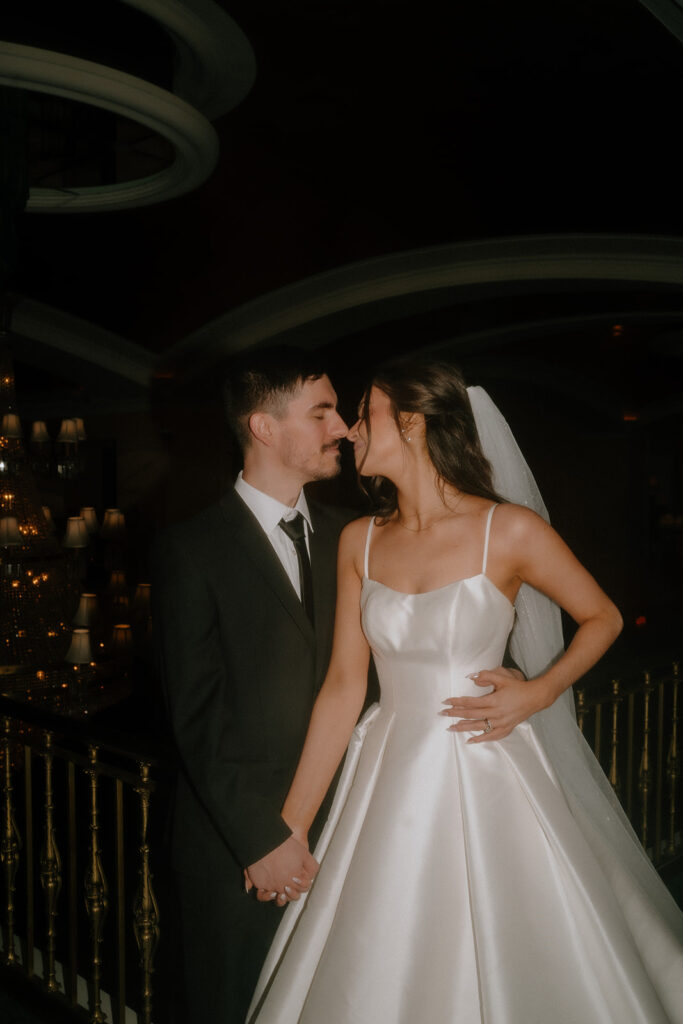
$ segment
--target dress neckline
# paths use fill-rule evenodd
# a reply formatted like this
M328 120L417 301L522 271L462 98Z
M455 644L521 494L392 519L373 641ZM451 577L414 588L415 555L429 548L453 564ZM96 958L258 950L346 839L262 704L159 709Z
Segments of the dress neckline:
M444 585L422 592L412 593L401 591L391 587L364 574L362 578L362 583L369 583L377 585L390 592L405 597L421 597L431 595L451 588L463 583L476 580L480 578L488 582L493 589L509 606L514 612L514 604L509 599L484 572L480 572L471 576L460 578Z

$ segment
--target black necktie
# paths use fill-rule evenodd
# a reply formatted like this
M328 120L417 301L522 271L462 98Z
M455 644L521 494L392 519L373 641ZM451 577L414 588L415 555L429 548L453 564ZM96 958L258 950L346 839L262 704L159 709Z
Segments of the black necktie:
M279 523L280 528L294 543L298 562L302 604L312 624L314 623L313 587L311 567L305 537L305 521L301 513L297 512L296 516L290 520L282 519Z

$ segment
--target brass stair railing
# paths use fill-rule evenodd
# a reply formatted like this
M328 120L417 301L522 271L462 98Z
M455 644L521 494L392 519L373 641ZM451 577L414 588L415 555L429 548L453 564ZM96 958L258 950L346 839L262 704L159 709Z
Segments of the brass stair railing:
M142 1024L152 1024L156 1005L157 1021L166 1020L154 991L155 959L161 931L154 877L163 862L160 833L151 829L152 807L167 803L158 788L169 779L168 755L150 756L151 745L112 741L87 726L0 698L0 787L2 791L0 858L2 888L0 960L6 970L20 973L74 1013L74 1019L124 1024L129 1006ZM577 718L583 734L594 750L654 863L662 869L683 855L681 811L678 798L681 774L678 734L679 664L669 669L577 689Z
M169 779L168 761L143 749L97 736L88 727L0 698L2 831L0 853L2 896L0 964L34 983L81 1019L96 1024L109 1020L123 1024L132 1008L141 1024L152 1024L154 960L160 933L160 915L154 888L150 809L159 779ZM131 979L130 963L137 960L137 979ZM34 848L40 843L37 861Z
M669 668L656 672L649 670L628 680L612 679L609 692L601 687L577 690L577 719L581 729L607 774L638 836L656 866L663 867L683 853L680 798L680 756L678 726L680 675L678 661Z

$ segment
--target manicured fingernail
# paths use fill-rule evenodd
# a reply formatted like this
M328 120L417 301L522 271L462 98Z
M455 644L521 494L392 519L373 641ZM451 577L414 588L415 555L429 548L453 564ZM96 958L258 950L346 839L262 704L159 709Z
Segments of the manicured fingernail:
M473 680L478 678L479 673L477 672L473 673L469 674L465 677Z
M300 885L303 884L301 879L298 878L294 876L293 875L292 880L293 882Z

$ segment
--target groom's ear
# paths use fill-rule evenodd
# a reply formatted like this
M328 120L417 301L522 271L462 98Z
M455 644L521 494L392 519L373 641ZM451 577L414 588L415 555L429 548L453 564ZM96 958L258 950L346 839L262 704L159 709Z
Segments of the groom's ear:
M263 412L256 412L251 414L248 420L248 425L250 433L254 440L269 447L273 444L274 435L273 426L273 418L270 414Z

